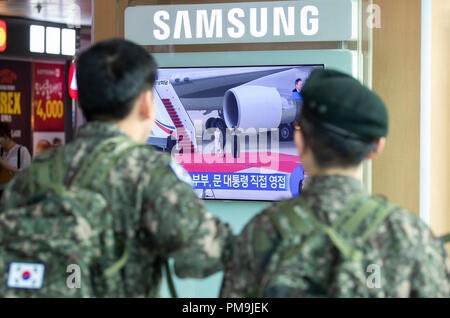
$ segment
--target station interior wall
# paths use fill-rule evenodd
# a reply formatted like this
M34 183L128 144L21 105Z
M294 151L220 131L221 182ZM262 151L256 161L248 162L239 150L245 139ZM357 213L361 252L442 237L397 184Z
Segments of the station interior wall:
M398 204L404 206L413 214L420 216L420 136L421 132L420 119L420 107L431 107L431 143L430 226L437 236L450 232L450 166L450 144L449 140L450 130L450 63L448 57L450 53L450 19L450 2L446 0L434 0L432 12L432 98L431 105L421 106L420 94L421 62L421 0L373 0L381 9L381 28L373 30L373 42L372 87L386 102L390 115L390 131L385 151L373 162L372 179L373 193L381 193ZM267 51L274 50L331 49L337 48L334 43L292 43L232 44L208 45L187 45L147 47L151 53L230 51ZM113 37L123 37L124 23L123 13L129 2L125 0L115 0L116 5L111 6L111 0L96 0L94 4L92 33L94 42ZM236 233L258 212L270 204L266 202L241 202L207 201L206 206L215 215L232 224ZM176 285L186 297L215 297L223 274L219 273L199 282L195 280L177 280ZM137 0L132 5L204 4L204 1L175 1ZM210 3L229 2L221 0L215 0ZM163 289L163 296L167 294L166 285Z

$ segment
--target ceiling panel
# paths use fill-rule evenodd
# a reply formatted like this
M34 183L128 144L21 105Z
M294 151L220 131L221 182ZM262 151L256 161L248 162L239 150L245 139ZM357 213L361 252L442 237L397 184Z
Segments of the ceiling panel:
M21 17L57 23L64 23L76 26L91 26L91 14L92 10L91 5L91 0L0 0L0 15Z

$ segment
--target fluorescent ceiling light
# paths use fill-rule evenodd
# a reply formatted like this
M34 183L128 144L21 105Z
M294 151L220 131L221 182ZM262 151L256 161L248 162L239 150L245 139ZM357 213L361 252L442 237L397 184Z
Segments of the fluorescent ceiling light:
M51 54L60 54L61 43L60 28L51 27L47 27L46 30L46 53Z
M62 29L62 54L64 55L68 55L72 56L75 55L76 47L76 31L73 29Z
M32 25L30 27L30 52L39 53L44 53L45 45L45 30L44 26Z

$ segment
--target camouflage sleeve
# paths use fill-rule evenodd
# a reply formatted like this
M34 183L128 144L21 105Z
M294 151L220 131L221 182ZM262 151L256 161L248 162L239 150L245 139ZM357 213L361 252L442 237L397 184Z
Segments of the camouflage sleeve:
M14 207L19 206L24 203L26 198L25 194L27 194L28 190L23 182L19 182L20 179L26 178L27 172L29 171L25 170L13 177L6 186L2 195L0 199L0 213L10 207Z
M227 256L228 245L232 237L231 229L228 224L223 223L206 211L202 202L197 196L191 185L180 180L179 172L170 168L170 160L168 156L156 168L152 169L150 182L153 186L148 187L149 208L144 214L144 226L153 236L160 252L167 257L173 257L175 273L180 277L187 277L202 278L223 269L224 260Z
M446 253L444 244L439 239L435 237L430 229L426 226L422 225L420 230L421 234L421 240L420 245L425 254L419 253L415 253L416 257L411 276L412 277L411 296L414 297L450 297L450 263Z
M245 297L260 297L264 286L264 282L267 277L265 273L270 260L280 240L280 237L269 216L263 211L251 220L237 237L233 245L232 254L225 267L224 276L220 294L220 297L226 298Z
M384 261L389 271L381 276L385 276L386 292L393 297L450 297L449 272L448 264L446 267L446 259L444 247L440 240L434 236L430 228L416 216L405 210L401 209L392 213L385 222L386 228L380 227L382 240L383 244L378 248L383 255Z

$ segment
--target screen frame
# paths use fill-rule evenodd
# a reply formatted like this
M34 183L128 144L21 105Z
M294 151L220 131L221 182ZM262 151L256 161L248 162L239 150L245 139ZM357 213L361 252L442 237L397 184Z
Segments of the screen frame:
M157 63L157 68L175 68L180 67L184 68L193 67L228 67L263 66L284 66L307 65L323 65L328 69L335 69L354 76L356 72L354 62L356 52L348 50L295 50L293 51L244 51L240 52L234 51L227 52L163 53L151 53Z

